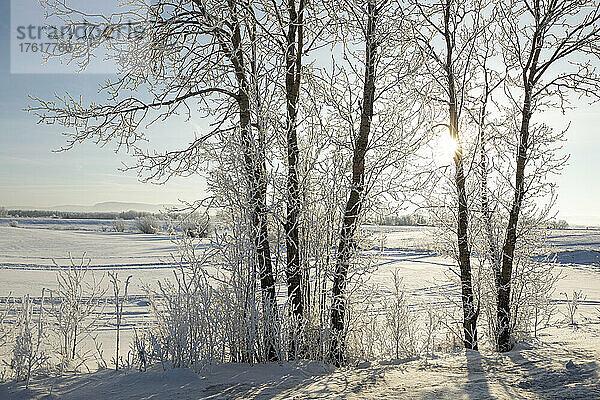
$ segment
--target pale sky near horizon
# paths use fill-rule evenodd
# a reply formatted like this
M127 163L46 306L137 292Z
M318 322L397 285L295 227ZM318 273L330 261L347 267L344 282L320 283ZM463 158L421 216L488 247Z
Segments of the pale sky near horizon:
M85 143L67 152L56 153L52 152L65 144L59 127L37 125L35 117L22 110L32 103L27 96L32 95L47 99L51 98L54 92L61 94L68 92L89 98L97 92L98 84L110 76L105 74L51 74L47 73L19 74L11 73L11 59L10 40L17 36L16 26L11 27L11 12L15 12L15 7L11 10L11 0L0 0L0 51L3 55L0 59L0 167L0 205L11 206L49 207L57 205L90 205L106 201L136 202L154 204L175 204L180 200L191 201L205 197L205 186L200 178L176 178L162 186L139 182L134 172L121 173L122 161L133 161L125 155L115 154L113 145L102 149L91 143ZM193 139L194 126L179 124L169 130L169 134L156 137L159 146L172 143L183 144ZM20 16L19 25L38 24L37 19L29 9L36 0L21 0L26 14ZM35 66L43 72L46 67ZM18 68L27 66L21 63Z
M102 149L91 143L83 144L68 152L58 153L51 152L65 143L57 127L37 125L35 118L21 110L29 104L28 94L50 98L53 92L96 93L98 82L107 78L103 74L12 74L10 66L10 0L0 0L0 50L3 55L0 59L0 194L0 205L43 207L66 204L89 205L105 201L139 202L146 203L176 203L180 200L190 201L204 197L204 186L199 178L185 178L176 179L164 186L140 183L134 173L122 173L118 169L127 156L115 154L110 146ZM590 106L581 101L578 108L563 115L559 112L547 114L547 124L558 129L565 128L570 120L571 125L567 135L566 152L571 154L569 164L557 179L559 185L557 210L560 216L600 216L600 105ZM165 144L172 140L178 143L184 143L193 138L194 126L180 124L168 136L159 138Z

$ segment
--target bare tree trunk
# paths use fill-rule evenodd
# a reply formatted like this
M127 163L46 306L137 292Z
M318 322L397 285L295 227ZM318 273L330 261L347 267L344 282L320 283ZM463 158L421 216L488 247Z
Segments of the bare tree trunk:
M501 269L499 278L497 312L498 327L497 350L503 352L511 350L513 346L511 335L510 323L511 319L510 310L511 280L514 255L517 238L517 228L524 192L525 170L529 138L529 126L531 115L531 86L526 82L525 91L525 97L522 112L522 119L521 123L519 145L517 153L517 165L515 177L515 188L514 199L509 216L505 240L503 247Z
M240 27L235 8L235 4L233 0L228 1L234 23L231 41L233 47L231 59L239 87L237 98L239 109L240 129L244 158L244 165L250 188L250 216L257 258L257 264L262 292L265 330L265 344L266 356L268 361L275 361L279 358L275 348L276 336L275 323L277 319L277 312L275 286L275 282L272 270L272 262L268 237L266 198L267 187L264 154L264 149L260 148L254 152L251 128L250 96L250 88L244 66L244 60L242 48Z
M458 195L458 216L457 239L459 254L459 261L461 285L461 292L463 308L463 323L464 345L466 349L478 350L477 335L477 320L479 311L475 308L472 284L472 278L470 258L470 251L468 241L468 209L465 185L465 181L462 157L462 147L459 145L454 158L456 169L455 181Z
M497 327L498 331L497 342L497 350L501 352L510 351L513 346L511 330L510 298L511 294L512 270L517 237L517 227L524 195L525 169L528 156L529 136L529 128L532 110L532 98L539 58L543 44L543 34L537 29L532 37L532 48L528 65L523 71L523 82L524 96L517 154L513 203L510 211L505 240L503 245L501 269L499 278L497 308Z
M363 99L359 132L355 143L352 166L352 184L343 219L342 224L333 285L333 297L331 317L331 339L329 353L331 361L338 366L345 362L345 315L347 275L352 254L354 250L354 237L364 198L365 164L365 157L367 150L372 118L375 93L375 59L377 51L377 45L375 37L377 18L377 10L374 0L369 0L367 9L368 15L367 29L365 40L365 75L363 91Z
M285 57L286 63L286 89L287 123L286 127L287 139L287 154L288 166L287 189L287 216L285 225L286 237L287 274L288 296L290 304L290 311L294 325L292 329L289 351L289 358L293 359L298 355L302 355L302 338L301 340L304 308L300 252L299 229L300 197L298 170L299 151L297 133L297 118L301 71L303 40L303 22L304 0L300 0L298 12L296 9L295 0L288 0L289 23L287 37L287 44Z
M447 52L446 57L446 69L448 80L450 129L451 137L457 142L457 149L454 154L454 161L456 169L455 178L458 204L457 227L457 241L459 256L459 261L463 310L463 323L464 345L466 349L478 350L477 337L477 320L479 311L475 309L474 300L468 236L468 207L465 182L462 147L459 132L457 101L452 58L453 52L453 46L451 34L449 29L450 3L448 2L445 10L444 21Z

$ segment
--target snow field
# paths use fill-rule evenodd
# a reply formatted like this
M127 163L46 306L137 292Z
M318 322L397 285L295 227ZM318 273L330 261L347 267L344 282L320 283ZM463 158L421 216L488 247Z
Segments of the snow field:
M101 371L87 375L69 375L58 380L51 378L39 380L27 391L17 384L0 386L0 398L40 398L47 395L50 387L54 387L60 398L172 398L173 394L184 398L382 398L599 398L598 364L600 356L600 264L594 262L600 251L600 230L567 230L552 232L549 239L558 264L557 272L561 273L553 299L560 310L552 327L539 333L540 342L531 347L521 347L506 355L454 352L426 361L422 360L362 365L362 368L332 371L329 367L318 363L291 363L251 366L224 364L198 374L188 370L152 371L145 373ZM121 331L121 356L127 360L134 327L141 327L153 321L143 286L173 276L172 267L176 265L169 255L178 249L168 236L79 230L27 229L0 226L0 307L7 305L8 297L39 296L42 288L56 289L56 270L52 258L61 266L69 265L68 252L77 260L85 252L90 259L91 274L97 278L112 270L118 271L120 278L133 277L124 310ZM424 227L367 227L381 235L381 248L367 251L377 255L368 282L377 290L370 293L373 302L383 301L392 293L392 271L399 269L411 307L422 308L427 305L439 308L448 304L448 295L458 290L446 277L453 261L432 253L432 229ZM96 339L102 346L106 362L114 356L114 306L107 291ZM579 304L575 328L565 324L566 305L573 292L580 290L587 296ZM285 301L285 288L279 287L279 300ZM95 370L92 360L88 367Z

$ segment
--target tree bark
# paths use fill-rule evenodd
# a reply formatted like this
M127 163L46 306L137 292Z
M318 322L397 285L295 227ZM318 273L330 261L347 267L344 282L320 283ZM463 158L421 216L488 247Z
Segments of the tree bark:
M466 349L478 350L477 335L477 326L478 310L475 309L472 285L472 277L468 236L468 207L463 162L462 148L459 131L457 100L453 67L453 45L452 36L449 29L450 7L450 2L447 2L444 14L444 33L447 51L446 58L446 70L448 81L450 134L457 144L457 149L454 154L455 171L455 183L457 191L458 208L457 223L457 243L459 255L459 262L461 285L461 293L463 309L463 325L464 345Z
M286 65L286 95L287 117L286 121L288 170L287 185L287 214L285 226L286 238L286 252L287 262L286 269L290 314L294 325L290 334L289 358L293 359L302 354L302 334L304 307L300 250L299 230L300 196L298 170L299 153L297 131L297 118L303 45L303 22L304 0L300 0L299 9L296 10L295 0L288 0L288 6L289 22L285 55Z
M459 261L461 285L461 292L463 308L463 323L464 345L466 349L478 350L477 335L477 327L478 311L475 307L473 290L472 285L472 276L470 260L470 252L468 240L468 210L462 154L462 149L459 143L454 159L456 170L455 180L458 196L458 212L457 241L459 253ZM454 120L451 126L456 127L456 118L450 118ZM451 116L455 113L451 110Z
M497 312L498 333L497 342L497 350L501 352L510 351L513 346L511 328L510 301L513 261L517 238L517 228L524 192L525 168L526 164L529 136L529 126L531 114L531 89L526 84L524 104L522 111L522 120L520 130L520 136L519 145L517 153L517 165L515 177L515 190L513 204L510 211L505 240L503 247L501 270L499 278Z
M377 19L377 10L374 0L369 0L367 9L368 15L367 30L365 40L365 75L363 91L363 104L361 115L360 126L354 149L352 167L352 181L349 197L345 209L340 235L333 286L333 295L331 317L331 337L329 353L330 359L337 367L345 363L345 316L347 276L351 257L354 250L354 238L364 198L365 166L365 159L371 127L375 94L375 62L377 47L375 36Z
M529 137L529 128L532 114L533 90L535 85L539 59L543 46L544 36L542 27L538 27L533 36L530 54L526 65L523 69L523 78L524 98L521 113L521 124L519 134L519 144L516 159L517 163L515 175L514 198L509 217L504 244L503 243L501 270L499 277L497 311L497 350L501 352L510 351L514 345L512 340L510 304L513 264L517 238L518 222L525 190L525 169L528 157ZM534 6L538 12L539 3Z

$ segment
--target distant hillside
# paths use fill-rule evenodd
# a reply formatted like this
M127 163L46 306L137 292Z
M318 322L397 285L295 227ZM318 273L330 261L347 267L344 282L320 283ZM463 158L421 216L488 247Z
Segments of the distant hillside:
M171 204L156 204L136 203L114 202L102 202L96 204L92 207L92 211L104 212L105 211L126 211L131 210L138 211L142 211L155 213L160 211L164 211L165 209L175 207Z
M31 210L54 211L77 212L123 212L133 210L133 211L155 213L159 212L174 206L170 204L155 204L139 203L117 202L102 202L91 206L73 205L60 205L48 207L15 206L7 207L7 209L16 210Z

